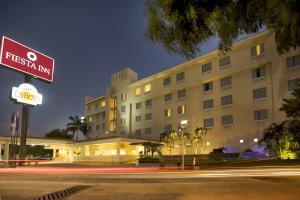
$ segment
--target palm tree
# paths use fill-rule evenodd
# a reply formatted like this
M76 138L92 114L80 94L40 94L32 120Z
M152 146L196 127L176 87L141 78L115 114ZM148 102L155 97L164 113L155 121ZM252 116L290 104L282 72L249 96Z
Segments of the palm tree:
M197 127L194 131L195 134L192 140L192 143L196 145L196 152L194 153L198 154L198 148L199 144L202 146L203 137L207 134L207 128L203 127Z
M73 137L74 136L76 132L76 141L78 141L78 132L81 131L85 137L87 134L87 124L85 119L81 119L77 116L73 117L74 116L70 116L69 118L71 122L70 121L67 125L67 131L69 131L73 133Z
M178 136L178 132L177 132L173 130L169 131L166 131L161 134L161 141L166 142L170 151L169 154L171 155L172 148L170 147L174 147L175 140Z

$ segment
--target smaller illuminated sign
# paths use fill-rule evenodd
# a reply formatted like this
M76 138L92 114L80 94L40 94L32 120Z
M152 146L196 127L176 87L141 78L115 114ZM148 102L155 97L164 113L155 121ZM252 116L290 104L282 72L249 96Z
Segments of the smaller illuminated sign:
M38 93L36 88L32 85L27 83L22 83L24 84L19 85L19 87L13 87L12 89L11 98L16 100L18 102L31 105L35 105L42 104L42 95Z

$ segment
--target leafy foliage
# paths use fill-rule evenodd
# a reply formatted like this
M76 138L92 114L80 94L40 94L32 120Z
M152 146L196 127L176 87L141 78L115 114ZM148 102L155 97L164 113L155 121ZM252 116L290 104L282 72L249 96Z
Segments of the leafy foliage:
M72 132L73 136L74 136L76 132L76 140L78 140L78 132L81 131L85 137L87 134L87 124L85 119L81 119L77 116L73 117L74 116L70 116L69 118L71 122L70 121L67 125L67 129L65 130Z
M194 131L194 135L192 141L192 143L196 145L196 154L198 154L198 148L199 144L202 145L203 139L203 138L207 133L207 129L204 127L197 127Z
M55 138L68 139L72 139L73 137L73 135L68 134L68 132L66 130L62 129L63 130L57 129L55 129L45 134L45 137L48 138Z
M292 97L288 99L284 99L284 101L280 110L285 112L288 118L289 119L279 123L273 123L268 127L264 130L264 134L263 138L261 142L265 143L267 148L270 149L275 150L281 158L288 158L293 157L292 155L295 150L299 150L300 142L300 88L296 88L292 93Z
M162 43L169 53L174 53L183 55L186 57L193 57L199 50L199 45L211 37L216 36L220 37L219 49L224 52L229 51L234 40L241 34L251 34L259 31L264 28L272 30L275 34L275 38L278 52L282 53L290 49L300 46L300 3L296 0L248 0L246 1L240 0L148 0L145 7L145 13L148 24L147 37L155 43Z

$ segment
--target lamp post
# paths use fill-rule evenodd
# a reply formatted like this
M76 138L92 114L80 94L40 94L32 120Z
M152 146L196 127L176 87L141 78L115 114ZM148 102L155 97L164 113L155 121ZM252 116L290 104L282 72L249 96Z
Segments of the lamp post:
M181 145L182 151L181 149L182 159L182 168L184 171L185 164L185 160L184 155L185 157L184 153L185 155L184 149L185 151L184 146L184 130L186 130L187 124L188 121L186 120L181 120L180 124L179 125L179 131L181 131Z

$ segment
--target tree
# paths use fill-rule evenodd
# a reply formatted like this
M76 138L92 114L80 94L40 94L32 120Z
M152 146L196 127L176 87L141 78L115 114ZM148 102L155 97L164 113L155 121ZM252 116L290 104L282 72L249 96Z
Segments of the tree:
M55 138L68 139L72 139L73 137L73 135L68 134L68 133L65 129L59 130L61 129L53 129L53 130L45 134L45 137L48 138Z
M71 122L70 121L67 125L67 131L73 132L72 133L74 137L76 132L76 141L78 141L78 134L80 130L83 134L85 137L87 134L87 124L85 120L86 119L81 119L77 116L73 117L74 116L70 116L69 118Z
M283 99L283 103L281 109L280 107L280 111L281 111L285 112L287 117L292 118L295 120L300 120L300 87L297 87L292 93L292 98L287 99Z
M172 147L173 149L175 145L175 141L177 137L178 139L178 132L174 130L170 130L172 131L166 131L161 134L161 141L165 142L166 143L168 147L170 152L169 153L171 156L172 152Z
M149 39L155 43L159 43L163 45L169 53L174 53L183 55L188 58L194 56L199 50L199 45L211 37L216 36L220 39L219 44L219 49L223 52L229 51L234 40L241 34L251 34L256 33L265 28L272 30L275 34L275 38L278 52L281 53L300 46L300 3L296 0L249 0L245 1L239 0L166 0L147 0L145 8L145 13L148 24L148 28L146 34Z
M293 157L294 151L299 149L300 143L300 86L292 92L292 98L284 99L282 106L279 110L285 112L288 119L280 123L273 123L268 127L264 130L263 137L261 142L265 143L267 148L276 151L278 155L282 158L286 159L287 158Z
M196 145L196 149L195 153L198 154L198 145L200 144L202 147L203 138L207 133L207 129L204 127L197 127L194 131L194 137L193 135L192 143Z

